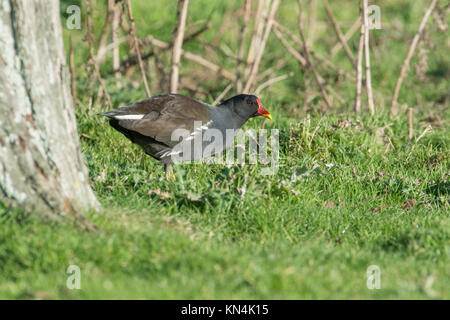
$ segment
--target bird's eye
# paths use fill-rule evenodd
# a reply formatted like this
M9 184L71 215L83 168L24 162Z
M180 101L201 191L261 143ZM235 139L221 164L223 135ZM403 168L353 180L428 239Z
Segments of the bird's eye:
M247 99L247 104L250 105L252 104L252 101L248 100Z

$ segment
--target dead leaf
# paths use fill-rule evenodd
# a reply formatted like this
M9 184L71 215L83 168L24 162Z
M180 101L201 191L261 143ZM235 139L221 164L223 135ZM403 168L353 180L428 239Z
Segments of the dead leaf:
M354 121L350 119L340 119L339 121L338 119L337 125L333 125L333 128L338 129L342 129L350 127L354 127L356 128L361 127L359 128L364 128L364 127L363 123L359 120Z
M368 211L368 213L375 213L380 211L380 208L379 207L375 207L375 208Z
M203 202L205 197L201 195L190 192L184 192L183 194L185 195L188 200L195 202Z
M147 193L147 195L151 195L153 194L157 195L160 200L164 200L169 199L171 195L169 194L171 193L167 192L161 191L159 188L155 190L149 190Z
M411 209L417 202L417 200L415 199L409 199L405 200L405 201L401 207L403 209Z
M327 208L332 209L335 207L333 202L329 201L325 201L323 204L323 206Z
M443 152L443 153L436 157L430 159L427 163L427 165L432 166L434 169L438 165L440 161L446 157L447 152Z

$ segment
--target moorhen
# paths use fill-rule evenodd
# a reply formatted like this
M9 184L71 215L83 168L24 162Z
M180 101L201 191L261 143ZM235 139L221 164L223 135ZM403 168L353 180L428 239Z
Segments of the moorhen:
M180 154L182 149L188 144L192 144L199 133L206 135L216 132L222 133L223 140L214 148L210 148L211 152L207 154L203 153L190 155L188 160L194 160L211 156L220 152L229 147L233 141L236 133L249 118L260 116L271 119L271 115L262 105L259 99L253 95L239 94L223 102L216 107L179 94L162 94L143 100L135 102L130 105L99 114L110 118L109 122L112 127L123 134L130 140L142 147L145 153L162 162L165 166L166 178L174 178L171 166L173 162L172 156ZM174 139L173 135L176 129L184 129L186 134L180 142L179 138ZM201 142L202 147L205 148L205 142Z

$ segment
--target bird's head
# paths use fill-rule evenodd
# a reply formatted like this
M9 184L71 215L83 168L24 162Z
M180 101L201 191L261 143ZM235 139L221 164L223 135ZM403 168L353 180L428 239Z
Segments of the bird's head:
M233 97L229 99L222 103L222 105L228 105L232 108L235 113L244 118L249 118L257 116L261 116L271 120L272 118L270 114L262 105L261 101L254 95L241 94Z

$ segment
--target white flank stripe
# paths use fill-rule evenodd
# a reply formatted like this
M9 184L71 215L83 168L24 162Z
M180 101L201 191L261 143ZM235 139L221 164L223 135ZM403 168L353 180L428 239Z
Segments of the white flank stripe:
M141 119L145 116L142 114L131 114L129 115L120 115L114 116L115 119L120 120L136 120Z

